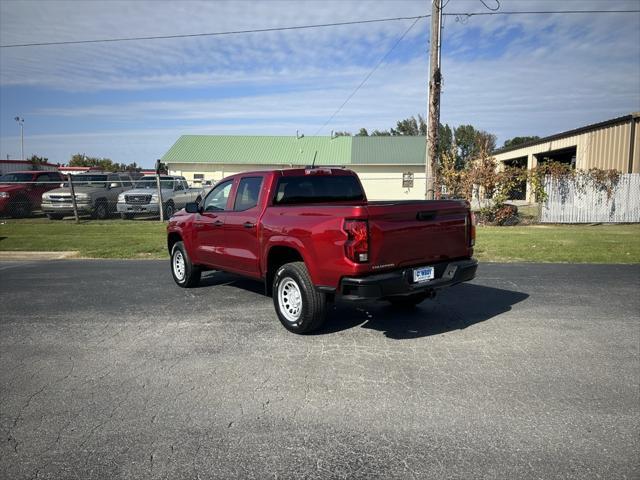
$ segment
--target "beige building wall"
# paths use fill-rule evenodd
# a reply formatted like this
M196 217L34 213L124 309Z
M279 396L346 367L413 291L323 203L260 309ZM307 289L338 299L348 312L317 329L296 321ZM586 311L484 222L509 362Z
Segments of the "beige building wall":
M404 166L392 165L351 165L347 167L356 172L360 178L369 200L403 200L424 199L425 185L424 165L408 165ZM289 165L253 165L189 163L168 163L169 175L183 175L191 185L195 184L194 174L204 174L204 181L216 182L227 176L246 171L289 168ZM413 187L403 187L403 173L413 173Z
M538 144L533 146L513 150L495 155L496 161L501 162L527 156L527 167L531 169L537 167L537 160L534 156L571 147L576 147L576 169L583 169L597 168L618 170L623 173L640 173L640 123L637 117L631 122L627 122ZM635 131L632 172L629 172L629 161L632 127Z
M551 152L576 146L576 168L586 170L593 168L617 170L622 173L640 173L640 118L635 113L633 118L629 121L604 127L522 148L496 154L495 158L499 166L506 161L526 157L528 169L536 168L538 162L536 156L544 156L544 152ZM531 201L531 191L528 185L527 192L527 200Z

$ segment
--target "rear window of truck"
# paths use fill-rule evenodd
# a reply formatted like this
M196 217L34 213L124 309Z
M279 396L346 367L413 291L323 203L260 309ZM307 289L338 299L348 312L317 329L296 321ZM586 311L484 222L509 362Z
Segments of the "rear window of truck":
M279 205L287 205L309 203L320 203L352 201L359 201L364 200L364 193L356 177L352 175L307 175L303 176L291 176L281 177L279 180L274 200L274 204Z

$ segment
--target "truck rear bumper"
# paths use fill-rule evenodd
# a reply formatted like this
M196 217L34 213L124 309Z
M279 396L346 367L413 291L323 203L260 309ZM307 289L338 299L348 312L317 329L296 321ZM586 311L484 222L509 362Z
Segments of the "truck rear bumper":
M413 283L413 267L362 277L346 277L342 279L339 289L339 294L346 300L367 300L396 296L403 296L423 293L427 294L474 278L478 264L476 259L470 259L439 263L428 265L434 267L434 279L417 283Z

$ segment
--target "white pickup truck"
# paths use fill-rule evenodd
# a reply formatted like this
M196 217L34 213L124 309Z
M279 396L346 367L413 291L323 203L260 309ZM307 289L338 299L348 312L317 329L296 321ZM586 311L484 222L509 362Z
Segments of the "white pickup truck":
M137 215L159 214L157 181L156 176L144 176L136 182L133 189L123 192L118 196L117 209L123 219L130 219ZM199 203L204 195L202 188L190 188L183 176L164 176L160 178L164 217L168 219L177 211L185 207L187 203L195 202Z

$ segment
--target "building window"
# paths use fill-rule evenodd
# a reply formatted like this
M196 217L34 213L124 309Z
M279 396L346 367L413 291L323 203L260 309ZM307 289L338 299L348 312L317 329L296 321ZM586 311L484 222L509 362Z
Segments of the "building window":
M204 180L204 174L195 173L193 176L194 185L195 184L202 184Z

